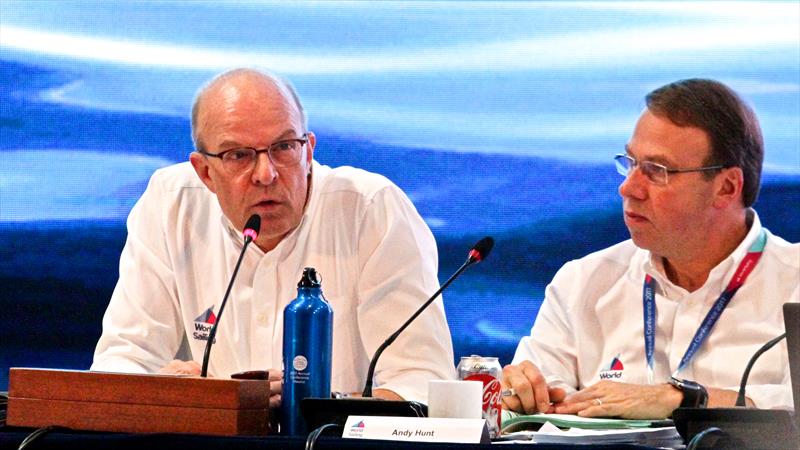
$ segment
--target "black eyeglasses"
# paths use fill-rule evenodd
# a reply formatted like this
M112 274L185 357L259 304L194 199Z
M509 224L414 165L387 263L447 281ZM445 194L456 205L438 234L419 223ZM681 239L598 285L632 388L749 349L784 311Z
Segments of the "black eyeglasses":
M205 156L220 158L222 161L223 169L230 174L236 174L248 171L253 169L260 153L266 152L271 163L276 167L280 168L293 166L299 163L302 155L303 146L309 141L306 133L301 138L281 140L273 143L268 147L264 149L257 149L246 147L232 149L216 153L212 153L202 150L197 151Z
M614 156L617 172L623 176L628 177L632 171L638 167L647 178L651 182L657 185L666 185L668 181L668 174L709 171L723 169L727 166L722 165L718 165L687 169L676 169L668 168L661 164L649 161L639 161L629 155L623 154L618 154Z

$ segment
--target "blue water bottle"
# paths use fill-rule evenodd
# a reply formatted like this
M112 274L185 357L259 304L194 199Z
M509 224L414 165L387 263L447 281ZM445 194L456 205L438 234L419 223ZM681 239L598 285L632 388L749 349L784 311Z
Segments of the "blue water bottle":
M299 435L307 433L306 425L301 415L300 408L301 400L308 397L329 398L330 394L333 312L329 304L323 296L316 270L307 266L298 285L298 296L284 308L283 351L284 382L282 392L281 419L281 435Z

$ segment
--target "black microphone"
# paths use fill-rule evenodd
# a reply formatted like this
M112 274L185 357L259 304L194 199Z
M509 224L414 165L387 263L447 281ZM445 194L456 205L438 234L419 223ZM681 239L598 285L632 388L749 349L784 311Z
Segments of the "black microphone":
M487 236L480 240L469 252L467 259L457 271L398 329L398 330L386 339L376 351L369 365L365 386L361 397L368 398L372 396L372 389L374 373L378 359L386 348L393 343L396 339L441 293L446 288L469 267L479 262L487 257L490 253L494 245L494 241L492 237Z
M751 370L756 361L762 354L770 349L786 337L786 333L784 333L779 336L769 341L756 351L749 361L743 374L741 381L735 406L738 407L745 407L746 405L745 394L746 386L749 376Z
M246 223L243 232L244 240L244 244L224 296L215 322L210 330L205 349L201 373L200 377L207 377L207 372L209 361L211 348L216 335L217 329L221 320L222 314L245 253L249 244L256 239L260 230L261 222L260 215L254 214L249 217Z
M426 417L427 409L423 404L411 401L395 401L372 398L372 389L374 373L378 359L385 349L394 342L399 335L462 273L469 267L485 259L493 249L494 241L492 237L484 237L469 252L467 259L457 271L394 333L377 349L370 363L362 398L339 398L335 399L307 398L302 400L301 409L308 428L320 430L328 424L333 423L343 425L347 417L353 415L403 416L408 417Z

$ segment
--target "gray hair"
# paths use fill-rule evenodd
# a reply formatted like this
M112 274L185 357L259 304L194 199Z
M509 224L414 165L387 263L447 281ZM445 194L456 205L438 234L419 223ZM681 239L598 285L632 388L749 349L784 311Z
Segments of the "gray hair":
M289 81L284 78L269 72L251 68L235 68L222 73L216 76L204 84L197 92L193 101L191 113L191 136L195 150L204 150L202 142L200 142L198 134L198 119L201 103L210 89L230 79L242 76L253 76L267 80L271 82L281 90L289 93L295 104L300 114L304 134L308 128L308 120L301 101L293 85Z

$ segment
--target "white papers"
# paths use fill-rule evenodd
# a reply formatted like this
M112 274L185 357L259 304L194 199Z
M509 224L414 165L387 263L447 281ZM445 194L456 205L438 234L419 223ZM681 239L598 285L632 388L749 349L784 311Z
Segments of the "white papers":
M609 430L572 428L564 431L548 422L537 431L520 431L503 435L503 442L497 443L515 443L513 442L564 444L622 444L627 443L645 445L655 447L678 448L683 447L682 439L674 427L619 429L607 429Z

